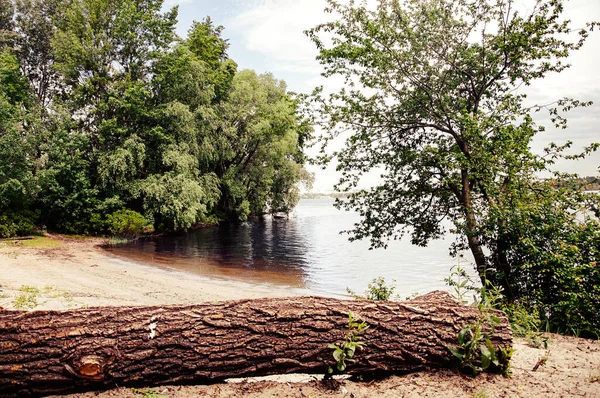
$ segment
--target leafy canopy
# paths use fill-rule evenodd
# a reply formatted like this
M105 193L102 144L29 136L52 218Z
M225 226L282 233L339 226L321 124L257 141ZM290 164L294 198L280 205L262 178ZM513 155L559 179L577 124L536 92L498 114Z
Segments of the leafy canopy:
M527 296L530 305L543 288L527 286L527 281L552 268L551 259L533 256L535 252L565 253L562 246L598 229L597 214L595 220L588 217L580 223L573 214L584 211L593 195L581 196L578 188L557 190L537 177L541 172L552 172L552 166L558 157L579 158L597 149L593 144L581 155L567 156L563 153L571 144L553 145L541 156L530 151L531 140L546 128L534 120L535 112L548 111L554 128L567 128L566 111L592 103L564 97L551 104L530 104L521 88L568 67L568 56L582 47L597 23L588 23L583 29L573 29L569 21L562 18L563 2L558 0L534 0L525 8L510 0L380 0L375 8L351 1L347 4L329 0L327 11L338 19L318 26L306 32L320 51L318 59L323 67L325 77L343 77L344 87L328 95L319 87L310 98L309 109L322 129L320 162L326 164L334 159L342 175L336 189L351 193L347 200L337 200L337 206L358 211L362 217L351 232L351 239L369 238L373 247L385 247L390 239L399 239L408 234L413 244L424 245L445 233L445 220L449 220L458 239L451 252L470 249L482 282L488 279L503 289L509 300ZM381 179L373 188L356 190L364 176L373 170L381 174ZM555 222L538 216L549 209L554 202L559 208L550 214L564 215ZM570 272L591 259L587 253L584 259L562 264ZM346 141L341 149L329 148L333 139ZM554 179L569 180L571 176L553 173ZM567 236L551 236L561 230ZM542 299L553 305L558 299ZM534 271L530 268L533 261L538 263ZM540 227L529 229L532 223Z
M280 80L250 71L240 71L227 53L229 43L209 17L193 23L185 39L176 37L177 9L163 10L163 0L14 0L0 4L0 236L27 233L37 226L61 232L134 234L155 229L159 231L186 229L197 223L227 217L241 219L268 212L289 211L298 200L298 181L309 177L303 167L303 143L310 129L297 110L298 104Z

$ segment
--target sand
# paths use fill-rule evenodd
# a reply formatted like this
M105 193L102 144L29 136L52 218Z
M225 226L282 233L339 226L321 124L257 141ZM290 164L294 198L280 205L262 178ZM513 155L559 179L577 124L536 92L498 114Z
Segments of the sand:
M104 241L96 239L71 239L52 235L49 239L18 242L0 242L0 306L5 308L64 309L103 305L145 305L180 304L219 300L260 297L278 297L308 293L301 290L279 285L248 283L238 280L211 278L161 267L145 265L117 258L99 247ZM390 377L383 380L366 383L347 380L323 382L320 377L305 375L278 376L269 378L233 380L229 382L208 386L164 386L139 390L120 388L108 391L69 395L69 397L226 397L477 397L600 397L600 342L550 334L548 349L529 347L524 339L515 339L515 352L512 363L513 375L509 378L496 375L482 375L476 378L467 377L450 370L434 370ZM535 365L546 357L546 361L533 372Z
M106 241L99 239L71 239L58 236L30 243L30 241L6 242L0 248L0 306L14 310L15 299L26 294L23 290L38 289L36 309L58 309L79 308L88 306L184 304L206 301L261 297L276 297L305 294L303 290L279 285L248 283L242 281L205 277L164 267L145 265L115 257L100 247Z

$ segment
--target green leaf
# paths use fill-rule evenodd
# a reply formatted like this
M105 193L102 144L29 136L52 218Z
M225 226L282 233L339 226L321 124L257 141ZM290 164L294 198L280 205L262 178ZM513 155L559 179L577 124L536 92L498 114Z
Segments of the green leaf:
M487 369L490 365L492 354L491 352L486 345L482 344L481 346L480 344L481 355L482 367L483 369Z
M461 352L461 350L451 347L448 347L448 348L452 354L456 357L460 359L462 359L466 356Z
M459 345L464 345L467 340L467 335L470 334L470 329L468 328L463 328L458 334L458 339Z
M344 354L342 350L335 350L333 353L333 358L337 361L335 362L340 362L344 358Z

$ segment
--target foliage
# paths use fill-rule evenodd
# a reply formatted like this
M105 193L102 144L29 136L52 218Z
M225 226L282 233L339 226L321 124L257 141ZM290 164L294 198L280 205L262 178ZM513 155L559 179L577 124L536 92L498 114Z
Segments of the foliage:
M381 0L375 10L351 1L348 5L330 0L328 10L339 19L318 26L306 32L320 51L318 58L324 68L324 77L342 76L346 86L327 96L319 87L309 99L308 109L322 129L320 161L324 164L334 160L342 174L336 190L350 193L347 199L337 200L335 205L359 212L361 220L350 233L350 239L370 238L372 247L385 247L390 239L399 239L408 234L413 244L422 245L445 234L444 220L449 220L458 241L450 248L453 255L470 249L482 284L489 282L501 289L509 302L523 300L523 304L549 313L551 329L576 334L594 335L598 329L597 237L600 232L597 194L582 194L580 185L553 186L551 181L574 181L574 177L551 171L558 158L579 160L600 147L595 143L577 155L564 155L572 143L550 145L542 156L530 151L532 139L546 128L533 120L534 113L548 110L553 128L567 128L566 112L592 103L564 97L551 104L535 105L518 88L565 69L569 55L581 48L597 23L589 23L576 31L562 18L563 2L559 0L540 0L525 14L511 1ZM381 174L381 181L373 188L356 190L363 177L374 170ZM328 144L340 136L347 140L340 150ZM540 173L553 173L550 180L539 180Z
M143 233L152 232L152 225L140 213L127 209L123 209L109 215L107 221L108 229L112 234L122 236L137 236Z
M455 296L459 302L466 304L469 302L465 294L472 293L474 302L476 300L476 296L480 289L475 284L470 275L466 271L466 270L458 265L454 265L451 269L450 277L444 279L447 285L451 287Z
M41 289L34 286L22 285L19 289L19 294L14 298L13 303L14 308L20 310L30 310L34 309L40 305L40 299L45 298L58 298L63 300L67 303L71 303L73 301L68 293L59 289L55 286L47 285Z
M463 270L457 267L448 280L450 285L454 286L460 301L464 298L465 290L477 292L473 296L473 305L478 309L478 317L472 324L463 326L457 336L458 347L449 347L450 352L459 360L459 368L464 371L474 376L485 370L492 370L501 373L506 376L510 375L510 361L512 354L512 348L500 347L494 347L490 337L501 320L492 313L500 304L502 300L502 294L489 283L476 290Z
M384 277L377 277L372 280L368 285L364 296L359 295L347 287L347 291L353 298L363 300L385 301L389 301L392 297L396 288L396 286L392 284L390 285L387 284Z
M9 238L11 237L28 235L34 232L35 228L34 223L37 217L35 213L28 211L24 213L18 213L0 214L0 238Z
M365 347L364 343L360 341L360 334L369 327L366 322L360 320L354 317L351 311L348 314L348 328L349 330L345 337L344 341L341 345L329 344L328 347L333 350L333 357L336 362L336 367L339 372L343 372L349 364L357 362L354 358L357 349L361 349ZM329 374L333 373L333 368L328 369Z
M155 230L168 231L188 228L199 222L222 215L238 219L267 212L290 211L298 199L298 181L310 178L304 169L303 143L311 130L298 111L298 104L281 81L249 71L237 72L237 64L227 56L228 41L222 37L223 27L214 25L210 18L194 22L185 39L176 37L177 8L163 10L163 0L87 0L60 2L56 0L17 0L0 5L0 233L5 236L26 233L34 226L59 232L80 233L131 233L145 229L138 214L153 222Z
M496 309L506 312L514 336L525 338L531 346L538 348L542 347L547 348L548 337L541 330L542 323L539 314L536 310L522 303L513 303L507 302L506 298L492 285L488 284L492 290L492 307ZM468 304L470 300L466 297L468 293L473 296L471 302L476 303L480 303L481 289L467 273L464 269L459 266L453 266L450 277L445 279L448 286L452 287L454 295L461 303Z
M600 255L600 219L585 208L585 201L597 200L589 193L571 192L568 187L549 189L541 188L534 194L522 195L515 199L511 208L494 208L487 228L496 238L489 246L493 248L492 260L496 263L508 265L496 267L489 275L490 280L498 286L502 286L505 293L509 298L517 298L519 303L535 312L539 318L548 321L547 330L596 338L600 335L600 271L596 265ZM508 247L501 251L495 248L499 243Z
M537 348L542 348L546 349L548 345L548 337L541 331L542 323L538 312L522 304L516 303L502 303L499 309L502 309L506 314L509 320L514 336L525 338L530 346Z

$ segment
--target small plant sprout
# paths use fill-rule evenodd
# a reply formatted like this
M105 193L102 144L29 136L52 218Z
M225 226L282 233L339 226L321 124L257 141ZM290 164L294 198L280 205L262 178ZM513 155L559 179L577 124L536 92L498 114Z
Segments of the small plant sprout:
M359 295L349 288L346 288L347 291L353 298L361 300L386 301L389 301L392 297L396 288L394 279L391 284L387 284L387 283L384 277L379 277L373 279L368 285L364 296Z
M168 398L168 396L160 393L155 389L146 389L132 388L131 391L135 394L143 396L145 398Z
M347 367L349 363L353 363L357 362L354 358L357 349L361 349L365 347L364 343L360 341L360 334L369 327L366 322L360 320L353 315L352 312L348 312L348 328L349 330L345 337L344 342L339 346L333 343L328 345L328 348L333 349L333 357L336 362L336 367L339 372L343 372ZM333 369L329 366L328 373L333 374Z
M458 299L465 304L465 290L478 291L479 295L474 294L474 301L472 305L477 308L479 315L473 323L462 328L457 337L458 347L448 347L450 351L459 361L459 366L461 370L469 372L474 376L489 368L495 369L506 376L510 376L510 360L512 353L512 348L495 348L490 337L501 320L492 313L502 298L500 291L488 283L478 289L474 288L467 274L458 267L452 274L451 278L456 276L458 280L451 279L446 282L455 288Z

